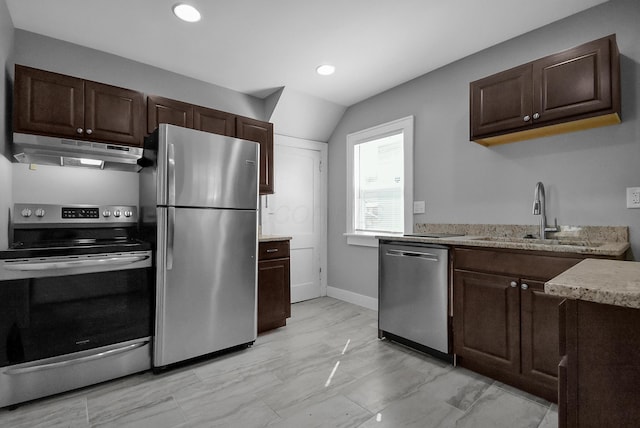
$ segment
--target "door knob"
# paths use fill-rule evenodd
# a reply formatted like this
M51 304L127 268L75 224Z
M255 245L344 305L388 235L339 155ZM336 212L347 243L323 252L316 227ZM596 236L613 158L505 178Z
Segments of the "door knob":
M79 128L76 129L76 130L78 134L82 134L83 133L83 129L79 127Z
M522 290L526 290L530 287L525 283L524 282L521 286Z
M517 283L515 281L511 281L510 286L513 288L517 287Z
M523 121L526 122L530 121L531 119L532 118L528 115L526 115L523 117Z

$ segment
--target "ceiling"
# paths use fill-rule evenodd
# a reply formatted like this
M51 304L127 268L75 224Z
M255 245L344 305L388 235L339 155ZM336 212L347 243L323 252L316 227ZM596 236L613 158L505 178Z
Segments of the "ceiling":
M114 54L258 97L265 97L283 86L344 106L348 106L473 53L606 1L604 0L327 0L315 1L293 0L183 0L201 10L202 18L198 23L190 24L177 20L170 10L177 0L6 0L15 27ZM326 77L316 75L315 68L322 63L335 64L336 74Z

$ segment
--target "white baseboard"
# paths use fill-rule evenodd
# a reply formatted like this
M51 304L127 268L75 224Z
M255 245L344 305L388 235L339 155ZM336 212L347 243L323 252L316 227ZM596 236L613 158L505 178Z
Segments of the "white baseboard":
M360 306L373 310L378 311L378 299L341 289L329 286L327 286L327 296Z

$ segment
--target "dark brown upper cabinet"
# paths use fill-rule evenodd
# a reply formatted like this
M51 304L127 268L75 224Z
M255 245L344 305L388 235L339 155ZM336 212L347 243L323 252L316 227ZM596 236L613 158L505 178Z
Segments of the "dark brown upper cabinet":
M470 83L470 139L482 145L489 146L620 123L620 83L619 56L615 34L582 45Z
M147 131L150 133L154 131L161 122L217 134L229 136L235 136L235 115L225 112L170 99L156 96L148 96L147 103Z
M236 137L260 143L260 186L259 188L260 194L270 194L274 193L273 184L274 179L273 172L273 124L239 116L236 119Z
M260 184L259 188L260 194L273 194L273 124L209 108L157 96L147 96L147 132L152 133L161 122L217 134L240 138L260 143Z
M194 106L194 128L202 131L229 136L236 136L236 118L233 114L199 106Z
M137 146L141 146L143 139L143 113L144 97L140 92L23 66L15 65L14 132L26 133Z
M165 123L188 128L193 128L193 106L190 104L166 98L155 96L147 96L147 132L151 133L157 128L160 123Z

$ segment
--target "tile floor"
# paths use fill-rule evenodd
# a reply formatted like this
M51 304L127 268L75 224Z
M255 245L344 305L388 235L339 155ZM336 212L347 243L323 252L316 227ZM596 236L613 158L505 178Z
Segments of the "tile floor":
M176 369L157 375L147 372L29 403L14 410L0 409L0 427L148 427L152 428L175 427L293 427L413 427L536 428L557 427L557 406L464 369L457 368L393 343L377 340L377 312L326 297L292 305L292 316L287 326L261 335L251 348Z

